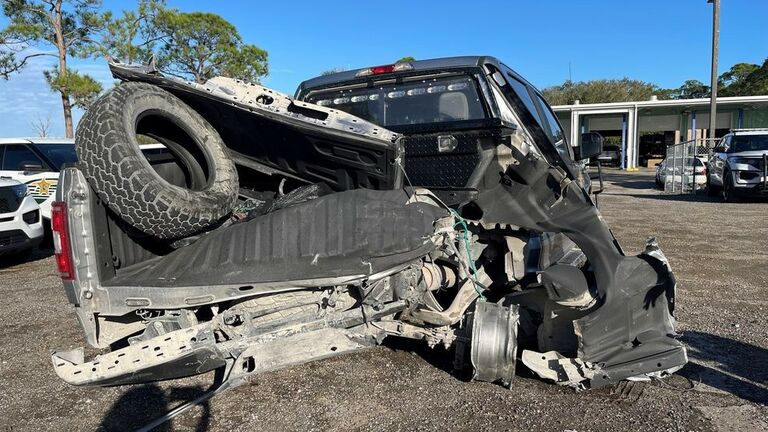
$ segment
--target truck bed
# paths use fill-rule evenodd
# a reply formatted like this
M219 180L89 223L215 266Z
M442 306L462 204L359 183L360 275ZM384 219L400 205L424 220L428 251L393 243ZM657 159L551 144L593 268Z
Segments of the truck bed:
M113 278L104 282L105 286L164 288L217 285L243 285L242 290L253 289L251 285L272 282L288 283L295 281L344 277L363 277L417 259L432 250L433 222L448 213L444 210L420 203L406 204L409 195L403 190L378 191L361 189L327 195L214 231L164 256L158 256L123 269Z

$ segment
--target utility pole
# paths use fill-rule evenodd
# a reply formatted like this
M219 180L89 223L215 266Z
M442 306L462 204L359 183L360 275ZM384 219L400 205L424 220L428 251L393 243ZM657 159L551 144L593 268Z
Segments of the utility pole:
M713 139L715 138L716 124L716 108L717 98L718 76L717 72L718 66L719 36L720 6L720 0L707 0L708 3L713 3L713 15L712 38L711 80L710 122L709 123L709 138Z

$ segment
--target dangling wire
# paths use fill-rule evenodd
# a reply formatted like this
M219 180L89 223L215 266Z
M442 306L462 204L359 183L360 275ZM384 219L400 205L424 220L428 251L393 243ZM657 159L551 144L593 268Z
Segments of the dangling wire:
M400 158L396 158L396 163L401 170L406 181L408 185L413 190L413 186L409 178ZM403 185L403 189L408 197L409 199L413 196L408 192L408 188Z
M468 233L470 232L466 220L459 215L456 211L448 206L436 196L434 196L435 200L447 210L448 210L454 219L454 223L453 228L456 229L458 227L462 228L458 237L464 245L469 263L469 268L468 270L469 276L477 293L482 300L486 300L482 290L486 288L479 282L477 275L478 271L476 267L475 261L472 256L471 248ZM398 159L396 163L402 171L407 184L413 189L413 186L401 161ZM406 188L404 186L407 196L412 197L408 193Z
M458 238L463 242L469 263L470 271L470 278L477 293L482 300L485 300L481 287L484 288L477 278L478 269L477 271L475 260L472 255L469 237L469 228L466 220L459 215L455 210L448 208L454 219L454 229L460 226L461 230Z

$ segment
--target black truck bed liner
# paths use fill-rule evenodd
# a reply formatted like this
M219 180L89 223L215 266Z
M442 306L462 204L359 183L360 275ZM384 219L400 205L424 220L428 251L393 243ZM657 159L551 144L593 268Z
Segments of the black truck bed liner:
M430 238L433 234L435 220L448 215L447 211L424 203L406 204L409 195L403 190L380 191L360 189L327 195L209 233L198 240L167 255L153 258L124 269L104 285L119 286L160 287L164 288L212 285L252 284L279 281L301 280L372 274L417 259L433 249L434 245Z

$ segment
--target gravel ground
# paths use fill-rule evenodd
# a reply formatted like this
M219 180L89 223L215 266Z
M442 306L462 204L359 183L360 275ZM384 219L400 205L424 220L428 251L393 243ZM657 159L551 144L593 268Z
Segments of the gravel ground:
M768 254L764 243L768 237L768 203L723 204L715 199L668 196L652 189L652 177L647 173L625 174L615 171L607 173L606 192L600 196L602 213L629 254L639 252L647 235L655 235L669 258L679 280L678 320L691 356L691 363L664 383L623 383L607 388L579 393L540 381L520 371L511 391L494 384L468 383L450 373L451 355L440 350L432 351L418 344L400 342L358 353L257 376L246 385L218 395L207 404L190 411L158 430L401 430L670 431L743 431L768 430ZM0 335L0 431L91 430L131 430L204 391L211 382L211 375L159 384L113 388L75 388L56 378L49 361L49 351L83 344L79 327L62 291L50 253L40 252L30 262L0 269L0 287L6 306L0 309L0 318L7 328Z

